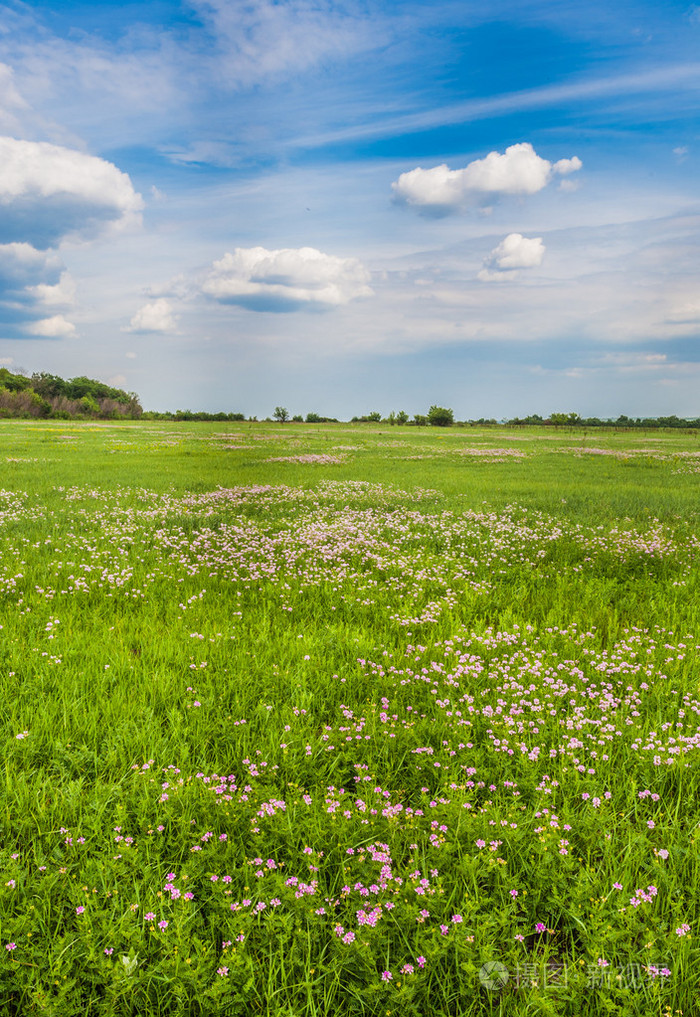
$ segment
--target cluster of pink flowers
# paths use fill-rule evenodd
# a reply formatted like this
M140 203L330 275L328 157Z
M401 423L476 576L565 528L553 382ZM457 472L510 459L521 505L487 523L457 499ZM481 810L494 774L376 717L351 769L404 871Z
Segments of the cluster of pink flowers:
M634 896L630 900L630 904L637 909L642 903L651 903L657 895L658 891L656 887L650 884L646 889L646 890L639 888L635 890Z

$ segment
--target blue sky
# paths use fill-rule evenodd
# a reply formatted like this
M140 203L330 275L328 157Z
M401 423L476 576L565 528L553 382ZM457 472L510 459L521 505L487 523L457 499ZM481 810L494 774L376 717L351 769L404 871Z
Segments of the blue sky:
M389 3L371 0L215 0L57 3L40 2L3 5L0 14L0 361L11 367L71 376L87 374L138 392L147 408L232 410L265 417L278 405L346 418L373 410L423 412L433 403L451 406L459 419L574 410L585 415L700 415L700 119L700 7L688 3L450 2Z

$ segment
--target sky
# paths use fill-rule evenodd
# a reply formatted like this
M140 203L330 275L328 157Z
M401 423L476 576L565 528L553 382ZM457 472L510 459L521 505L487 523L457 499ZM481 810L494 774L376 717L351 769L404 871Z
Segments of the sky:
M346 419L373 411L423 413L433 404L451 407L459 420L563 411L605 417L700 413L700 6L682 2L531 0L405 0L177 0L13 3L0 6L0 363L13 370L93 377L139 394L145 409L231 411L264 418L278 406Z

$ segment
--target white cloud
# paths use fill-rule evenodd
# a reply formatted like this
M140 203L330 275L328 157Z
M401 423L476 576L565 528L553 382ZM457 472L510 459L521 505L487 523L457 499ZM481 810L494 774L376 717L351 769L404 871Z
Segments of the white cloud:
M312 248L269 250L262 247L248 248L237 248L214 263L201 288L203 293L221 302L235 304L257 311L290 311L305 307L328 308L343 305L356 298L370 296L374 292L369 288L370 274L357 259L343 259Z
M666 321L673 324L693 324L700 323L700 299L699 301L689 302L676 307L670 311L666 318Z
M199 140L193 142L186 147L163 148L163 152L172 162L183 165L196 164L204 164L222 167L234 167L241 162L240 152L236 144L229 142Z
M67 307L72 305L75 286L69 274L63 270L62 262L55 251L40 251L26 243L0 244L0 320L5 335L19 337L29 334L44 334L44 329L54 327L47 322L55 324L54 319L45 319L46 308L58 306ZM68 334L65 325L58 322L59 334Z
M503 270L535 267L541 265L545 252L545 248L541 237L535 238L527 238L518 233L510 234L492 251L490 261L493 266Z
M568 159L562 159L553 164L552 171L556 174L564 176L568 175L573 172L579 171L582 167L582 161L576 156Z
M9 292L16 292L21 289L28 288L39 280L52 283L58 281L61 263L54 252L38 251L29 243L16 243L0 244L0 301Z
M128 327L125 331L137 333L171 333L177 331L177 319L172 312L171 304L164 298L159 298L141 307L133 316Z
M657 353L624 352L626 353L608 353L600 358L600 365L604 367L611 365L621 371L654 371L668 369L670 365L667 354Z
M0 242L27 242L38 248L47 248L55 245L66 236L92 236L108 225L124 225L136 219L143 206L141 196L135 192L129 177L110 162L75 150L43 142L33 142L0 136Z
M511 233L495 248L491 252L478 276L481 281L493 281L497 279L511 278L517 274L517 270L537 267L542 264L543 259L546 249L541 237L533 238L528 238L518 233Z
M129 359L135 359L137 358L137 354L133 351L129 351L125 353L125 357Z
M215 30L217 44L213 54L209 53L205 59L216 61L218 75L233 87L248 86L263 79L309 68L325 60L342 58L348 54L376 47L381 30L378 18L366 19L333 3L286 0L283 4L272 0L248 0L243 4L231 4L229 0L191 0L192 4Z
M65 308L75 305L76 287L55 249L64 240L87 239L138 220L143 203L140 195L136 193L128 176L111 163L76 150L53 144L0 136L0 320L5 335L20 337L29 335L63 337L74 335L75 327L61 315L45 317L47 308ZM5 81L0 64L0 94Z
M150 285L145 290L146 295L150 298L168 297L175 298L179 300L186 300L193 297L197 292L197 286L193 279L183 272L180 272L165 283Z
M26 325L24 329L27 334L42 337L63 338L75 335L75 326L61 315L56 315L51 317L34 321Z
M49 285L42 283L32 287L28 287L29 292L35 294L37 298L43 305L54 306L74 306L76 296L76 284L69 272L63 271L56 285Z
M369 117L357 123L310 137L298 138L296 143L322 145L364 138L402 136L447 125L459 125L463 130L466 124L485 121L523 111L533 112L549 108L561 109L564 105L593 104L603 109L606 102L616 98L644 120L648 117L648 101L662 94L676 92L696 95L698 79L698 63L694 61L670 66L645 65L642 71L612 75L605 73L600 77L585 77L566 84L558 82L544 86L439 106L416 112L389 112L383 117Z
M15 86L13 69L6 64L0 63L0 130L17 131L20 127L21 116L27 113L27 105Z
M473 161L462 169L452 170L445 164L427 170L419 167L403 174L392 185L396 200L433 214L448 214L462 209L484 198L492 199L501 195L532 195L543 189L555 175L567 175L580 169L583 165L578 157L560 160L554 164L538 156L530 143L525 142L509 146L503 154L493 151L483 159Z

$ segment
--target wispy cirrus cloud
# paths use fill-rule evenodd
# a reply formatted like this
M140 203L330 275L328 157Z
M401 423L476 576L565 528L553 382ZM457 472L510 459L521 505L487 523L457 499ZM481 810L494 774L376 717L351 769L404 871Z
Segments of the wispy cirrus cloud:
M392 37L392 19L371 14L362 3L295 0L253 0L233 5L225 0L192 0L184 6L187 18L160 25L151 21L147 10L120 33L106 38L98 29L90 32L54 31L57 18L48 19L27 4L7 13L6 32L0 32L0 57L10 70L6 89L23 104L23 114L11 121L13 133L26 135L33 107L42 107L50 118L43 121L44 135L60 142L83 136L101 137L107 145L142 144L173 154L176 161L207 161L210 154L214 165L228 164L228 134L231 123L247 122L246 110L240 106L222 116L224 97L246 93L260 86L268 87L378 49ZM254 134L260 119L254 115L247 129ZM0 74L0 97L4 89Z
M590 101L627 99L637 111L640 120L644 118L647 97L677 91L697 100L697 91L700 84L700 62L686 62L676 65L663 65L625 74L595 75L535 88L506 92L460 102L435 105L429 109L382 116L380 112L370 119L352 126L333 129L314 135L300 135L288 144L301 148L316 148L347 142L380 137L387 138L427 131L452 125L476 122L523 112L543 110L560 107L582 107Z
M207 62L215 64L219 79L231 87L245 87L277 77L306 70L319 64L375 48L380 45L382 30L377 18L365 17L361 8L319 0L311 4L306 0L286 0L285 4L269 0L250 0L246 3L233 5L227 0L191 0L192 5L216 39L215 48L207 57Z
M666 321L671 324L682 325L700 325L700 299L675 306L669 311L666 317Z
M21 133L23 121L29 110L28 104L20 94L16 86L13 69L6 64L0 62L0 131L12 133Z

